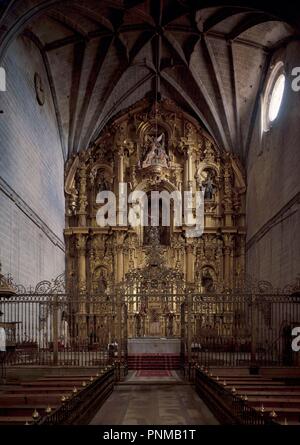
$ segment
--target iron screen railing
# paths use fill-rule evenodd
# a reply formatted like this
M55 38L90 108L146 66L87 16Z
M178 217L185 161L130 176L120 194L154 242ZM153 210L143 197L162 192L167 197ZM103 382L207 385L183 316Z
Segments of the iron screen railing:
M191 360L209 366L240 366L247 365L274 366L290 366L299 364L298 354L292 350L292 329L300 324L300 299L297 293L289 295L285 294L241 294L227 293L210 295L196 294L189 294L185 303L186 330L190 331L185 336L188 342L186 348Z
M32 290L26 291L22 286L16 287L16 294L7 299L0 299L0 324L7 332L7 350L5 357L5 365L30 365L97 366L115 362L127 362L127 338L153 332L147 324L152 314L159 325L159 335L181 338L181 356L185 364L195 362L208 366L240 366L244 365L291 366L299 364L299 355L292 350L292 328L300 325L300 300L299 287L287 288L283 291L273 291L267 285L250 289L205 294L197 291L195 286L186 286L183 293L169 293L157 286L132 294L120 286L113 287L107 292L97 293L81 292L77 295L66 293L62 280L56 279L53 283L42 282ZM162 309L159 316L149 310L152 306Z

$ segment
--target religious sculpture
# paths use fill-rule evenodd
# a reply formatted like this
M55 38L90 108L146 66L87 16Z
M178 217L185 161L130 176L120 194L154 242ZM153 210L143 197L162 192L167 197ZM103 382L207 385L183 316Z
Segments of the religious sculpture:
M67 348L69 345L69 327L67 314L64 311L62 314L61 324L60 339L61 346L64 348Z
M145 168L150 166L159 165L163 167L169 167L169 157L165 150L165 137L163 133L157 137L148 135L146 137L146 146L149 147L148 151L146 155L145 159L142 164L142 167Z
M209 292L213 291L213 279L210 272L208 268L207 268L203 270L202 275L202 283L201 283L205 291L205 292Z
M213 181L213 175L211 171L208 171L207 174L206 180L202 182L202 186L204 187L204 198L205 200L209 200L213 199L215 192L216 188Z
M98 192L107 191L109 188L106 180L104 176L104 175L101 174L98 182Z

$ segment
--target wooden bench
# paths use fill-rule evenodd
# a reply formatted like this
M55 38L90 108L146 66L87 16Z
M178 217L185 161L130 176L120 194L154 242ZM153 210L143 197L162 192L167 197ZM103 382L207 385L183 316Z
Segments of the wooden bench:
M268 416L271 412L275 412L277 416L278 420L284 421L282 420L286 419L289 423L289 421L298 422L299 425L300 423L300 410L299 408L287 407L283 407L275 405L271 407L264 407L264 415ZM261 412L261 404L260 406L253 407L257 410L255 411Z
M248 395L248 404L251 406L255 407L260 406L264 406L265 408L270 407L274 408L274 406L279 407L285 408L288 407L296 408L300 408L300 399L299 397L295 398L287 398L286 395L278 396L273 396L265 397L267 396L254 397L250 395Z
M79 389L81 387L78 385L71 385L67 386L63 386L59 387L53 386L49 387L47 386L43 387L37 386L39 387L28 387L20 386L20 389L8 390L2 393L3 394L19 394L20 392L24 394L49 394L58 392L62 394L68 392L72 391L71 390L74 386Z
M23 425L27 423L31 423L32 421L32 417L30 416L21 416L17 417L13 416L1 416L0 419L0 425Z
M251 421L251 412L248 413L245 405L257 412L258 417L267 422L271 419L280 424L300 424L300 385L295 381L289 380L294 377L289 373L288 377L282 376L282 377L270 375L265 371L264 375L250 375L245 373L231 372L215 369L212 371L205 371L198 368L196 371L196 388L198 392L211 407L216 410L216 415L220 416L220 421L242 423ZM240 396L243 401L241 405L235 396ZM257 421L255 416L254 423Z
M29 382L25 384L21 384L23 388L45 388L43 387L50 388L69 388L78 385L76 386L81 386L84 380L83 379L82 380L72 381L63 381L43 382L44 381ZM88 379L85 380L86 384L88 380Z
M37 420L38 423L43 422L48 422L48 424L57 424L58 420L64 424L71 422L88 422L90 418L112 392L115 378L114 369L111 368L99 376L93 376L92 382L89 375L84 376L80 375L66 376L50 376L42 377L36 380L25 381L21 384L8 386L3 386L0 395L0 425L19 425L33 422L32 416L35 410L42 416ZM74 395L73 391L75 386L78 389L76 395L69 406L70 410L65 410L62 404L69 402L61 400L63 395L66 398ZM54 415L46 415L46 409L50 408L55 411Z
M10 394L0 395L0 407L19 404L26 404L24 405L32 404L36 404L43 403L59 405L61 401L62 393L46 394L29 394L17 393L15 394Z
M254 389L248 390L247 393L248 397L256 397L254 396L261 397L268 397L279 396L291 398L294 397L299 398L300 396L300 391L293 391L295 390L289 391L288 387L283 391L276 391L278 390L272 391L258 391ZM236 393L240 395L244 395L245 393L244 391L237 389Z
M26 416L31 417L31 421L32 419L32 415L35 410L40 414L44 414L49 405L45 404L38 404L30 405L20 404L22 405L0 406L0 419L4 416L22 417ZM50 405L51 409L53 410L59 405Z

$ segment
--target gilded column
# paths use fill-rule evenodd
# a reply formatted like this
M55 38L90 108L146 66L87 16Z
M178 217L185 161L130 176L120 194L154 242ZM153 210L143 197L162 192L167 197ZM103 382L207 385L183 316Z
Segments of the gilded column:
M122 147L118 149L118 181L120 182L124 182L124 151Z
M184 185L185 183L184 189L186 190L190 190L192 189L193 179L193 152L192 147L186 145L185 150L186 148L185 154L184 173Z
M87 336L86 311L86 305L84 292L86 291L86 237L82 234L78 234L76 241L77 254L78 280L78 294L79 298L78 305L78 335L80 340L84 340Z
M86 172L87 168L85 164L84 164L80 167L79 174L79 197L78 201L79 201L78 220L78 224L81 228L86 226L86 219L87 211L86 211L88 203L87 196L87 174Z
M188 190L189 171L188 155L186 151L185 153L184 160L185 158L184 167L184 185L183 189L186 190Z
M120 288L117 297L117 317L116 321L117 323L116 328L118 348L118 357L120 361L124 353L123 349L124 344L123 333L123 318L122 313L124 309L123 302L123 294ZM123 246L118 243L116 247L117 257L117 263L116 280L117 284L122 282L123 278L124 269Z
M224 196L223 200L224 210L224 223L226 227L232 227L233 225L233 221L232 217L233 213L232 191L231 174L231 167L229 163L230 162L226 162L224 174Z
M122 226L127 226L127 204L126 185L124 185L125 181L124 156L124 151L123 147L119 147L117 151L116 150L117 156L117 178L118 180L116 186L117 188L116 192L119 197L119 202L117 214L117 223ZM122 184L122 186L119 185Z
M225 234L224 237L224 283L226 288L230 288L231 286L231 277L232 267L231 263L232 255L231 257L232 251L232 236L229 234Z
M189 284L191 285L194 281L194 249L193 245L189 244L185 247L186 253L186 281L187 283L185 299L186 299L187 311L187 348L186 350L188 362L189 363L191 359L192 333L192 306L193 302L192 300L193 296L190 292Z
M78 236L77 234L76 245L78 256L77 255L78 264L78 289L81 291L85 291L86 287L86 239L85 235L81 234L79 234Z
M121 244L117 244L116 248L117 256L117 262L116 267L117 265L116 278L116 282L119 283L123 280L124 272L124 260L123 245Z
M194 246L190 244L189 243L186 247L186 279L187 283L193 283L194 281Z
M245 262L246 260L246 246L245 244L246 240L246 236L244 235L242 235L240 239L240 272L242 281L244 282L246 266Z
M237 288L241 288L244 286L245 276L245 235L240 235L239 238L239 252L238 257L235 258L235 279L234 286Z
M189 190L192 186L193 180L193 151L191 147L189 147L188 150L188 182Z

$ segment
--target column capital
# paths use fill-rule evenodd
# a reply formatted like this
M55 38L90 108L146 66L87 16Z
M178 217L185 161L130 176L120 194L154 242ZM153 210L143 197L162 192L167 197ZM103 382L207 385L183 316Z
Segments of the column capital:
M85 252L86 244L86 236L83 234L77 234L76 237L76 248L81 254L81 252Z
M188 244L185 246L186 252L186 253L190 254L192 253L193 255L194 251L194 245L190 244Z

